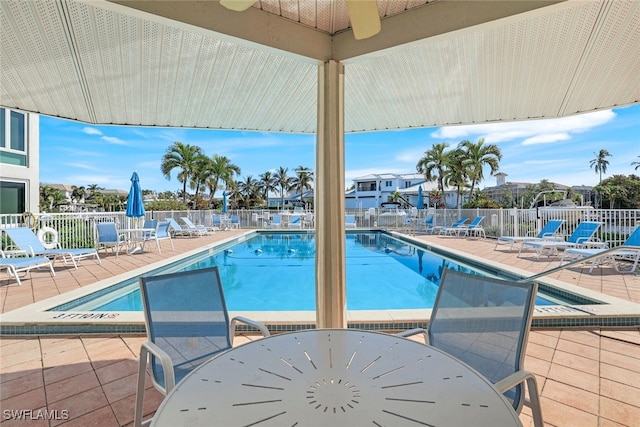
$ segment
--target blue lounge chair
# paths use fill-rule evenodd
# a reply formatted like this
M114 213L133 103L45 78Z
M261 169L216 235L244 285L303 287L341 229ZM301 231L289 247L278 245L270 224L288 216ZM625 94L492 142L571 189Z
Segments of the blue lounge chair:
M299 229L302 228L301 216L299 215L292 215L287 225L288 228L295 228Z
M638 226L629 236L619 248L627 246L634 248L628 249L621 249L605 254L601 257L592 259L589 273L592 273L594 267L610 262L619 273L634 273L640 261L640 231L640 226ZM599 248L567 248L564 252L560 262L561 266L565 261L576 260L600 254L608 249ZM630 267L627 269L622 268L622 261L627 261L631 263Z
M100 264L101 262L96 248L75 248L65 249L59 248L47 249L30 228L24 227L15 227L3 229L18 249L25 251L32 257L43 256L54 260L61 259L65 265L72 264L77 270L77 261L86 258L92 257Z
M149 363L151 377L154 387L166 396L178 382L194 369L215 355L231 348L233 344L236 323L242 322L260 331L263 336L270 336L269 330L262 324L244 317L237 316L230 319L226 307L222 285L217 267L200 269L139 278L140 290L145 318L148 340L142 344L140 351L136 400L134 418L134 426L142 426L146 370Z
M277 214L276 213L271 219L268 225L269 225L269 228L280 228L282 225L281 215Z
M591 240L601 224L600 222L584 221L579 224L578 226L566 241L551 240L529 241L524 241L521 246L518 254L518 258L524 249L529 248L536 250L537 256L538 260L540 256L546 249L548 257L549 256L557 254L557 250L560 248L564 249L569 248L573 248L582 246L587 243L595 244Z
M461 217L461 218L454 222L451 226L447 227L441 227L439 230L439 234L444 234L444 235L448 234L449 230L456 229L462 226L468 221L468 217Z
M15 278L19 287L21 284L19 273L25 273L25 275L29 274L34 269L45 268L49 268L52 278L55 274L51 260L45 257L28 257L6 258L4 252L0 250L0 269L6 269L9 276Z
M356 228L357 225L355 215L349 214L345 216L345 228Z
M436 227L434 223L435 219L435 215L432 213L427 215L424 222L425 226L425 233L427 234L431 234L435 232L436 228Z
M496 250L498 245L509 244L509 251L512 250L515 243L521 243L525 241L555 240L559 239L556 234L564 222L561 218L548 221L536 236L502 236L497 239L495 248Z
M463 223L457 226L453 227L449 227L444 229L443 234L448 235L454 235L458 236L458 237L462 235L467 236L473 235L477 236L481 234L484 238L484 230L481 225L482 221L484 220L484 216L476 216L472 222L467 225Z
M192 237L200 235L200 234L197 230L195 231L184 228L173 218L167 218L167 220L170 224L170 229L173 236L187 236Z
M181 217L182 220L185 224L187 229L195 234L202 236L207 234L211 231L215 231L213 227L209 227L209 228L201 224L196 224L191 221L188 217Z
M427 330L419 328L397 334L406 337L422 333L427 344L443 351L459 359L479 372L499 390L512 405L518 414L524 405L531 407L535 427L544 426L537 384L534 374L524 370L526 348L537 292L537 284L530 282L521 283L445 269L440 282ZM525 396L525 383L529 398Z

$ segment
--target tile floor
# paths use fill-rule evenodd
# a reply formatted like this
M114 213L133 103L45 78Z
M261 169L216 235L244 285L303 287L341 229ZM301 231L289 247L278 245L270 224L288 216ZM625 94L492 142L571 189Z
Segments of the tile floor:
M63 337L41 337L32 338L0 337L0 425L5 426L127 426L132 425L136 383L137 357L140 344L146 338L141 336ZM546 426L640 426L640 327L629 330L557 330L531 331L525 367L537 375ZM205 237L175 239L176 253L165 249L160 254L154 251L135 255L103 256L102 266L90 261L84 261L78 270L58 268L55 279L45 273L37 272L20 287L2 277L0 284L0 312L5 312L177 254L229 236L238 231L228 231ZM621 275L608 268L587 275L586 270L572 269L556 273L552 277L587 288L640 303L640 277L636 275ZM556 266L558 261L536 261L529 257L517 258L515 252L493 251L494 241L420 236L425 240L453 247L459 250L525 269L534 273ZM151 415L163 398L149 385L144 410ZM520 417L526 426L532 423L526 407ZM236 345L256 338L249 335L236 336ZM29 418L20 420L18 415Z

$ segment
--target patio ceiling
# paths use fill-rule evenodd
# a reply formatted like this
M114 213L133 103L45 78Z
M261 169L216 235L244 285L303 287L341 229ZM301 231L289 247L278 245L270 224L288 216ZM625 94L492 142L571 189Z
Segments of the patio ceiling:
M557 117L640 102L640 1L551 1L377 1L382 23L382 33L365 40L354 40L344 0L259 1L246 12L232 12L212 1L150 1L4 0L0 2L0 100L1 106L99 124L167 126L315 133L317 125L317 66L331 58L345 63L345 132L352 132Z

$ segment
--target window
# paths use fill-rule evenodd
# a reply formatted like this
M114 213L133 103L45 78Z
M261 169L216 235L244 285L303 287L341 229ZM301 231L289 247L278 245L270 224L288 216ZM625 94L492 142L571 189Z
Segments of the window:
M3 201L0 204L0 214L13 214L25 212L26 190L26 184L18 182L0 181L0 199Z
M385 186L388 187L392 187L393 185L393 181L389 180L387 181L385 181Z
M26 141L27 137L27 122L26 115L22 113L5 109L0 109L0 163L10 164L14 165L23 166L27 165Z

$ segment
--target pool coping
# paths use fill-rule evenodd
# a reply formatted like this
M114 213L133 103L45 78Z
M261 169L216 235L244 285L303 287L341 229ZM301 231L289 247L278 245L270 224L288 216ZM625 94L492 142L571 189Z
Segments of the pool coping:
M144 317L141 312L46 311L62 304L119 283L130 278L183 259L233 243L245 240L258 231L249 229L246 233L229 237L145 266L97 282L0 315L0 336L128 334L146 334ZM578 329L605 328L637 328L640 323L640 305L623 299L610 296L551 278L537 279L542 286L546 285L602 303L589 305L545 306L535 308L532 329L574 328ZM401 330L427 326L432 309L415 309L411 310L347 310L347 320L349 327L372 330ZM241 315L263 322L275 333L314 327L316 322L315 311L280 311L276 312L250 311L235 312L230 310L229 316ZM460 258L466 262L491 269L498 269L523 278L531 276L529 272L516 267L489 260L431 242L426 242L401 233L386 231L389 235L411 244L426 248L440 255ZM240 325L240 330L251 330Z

